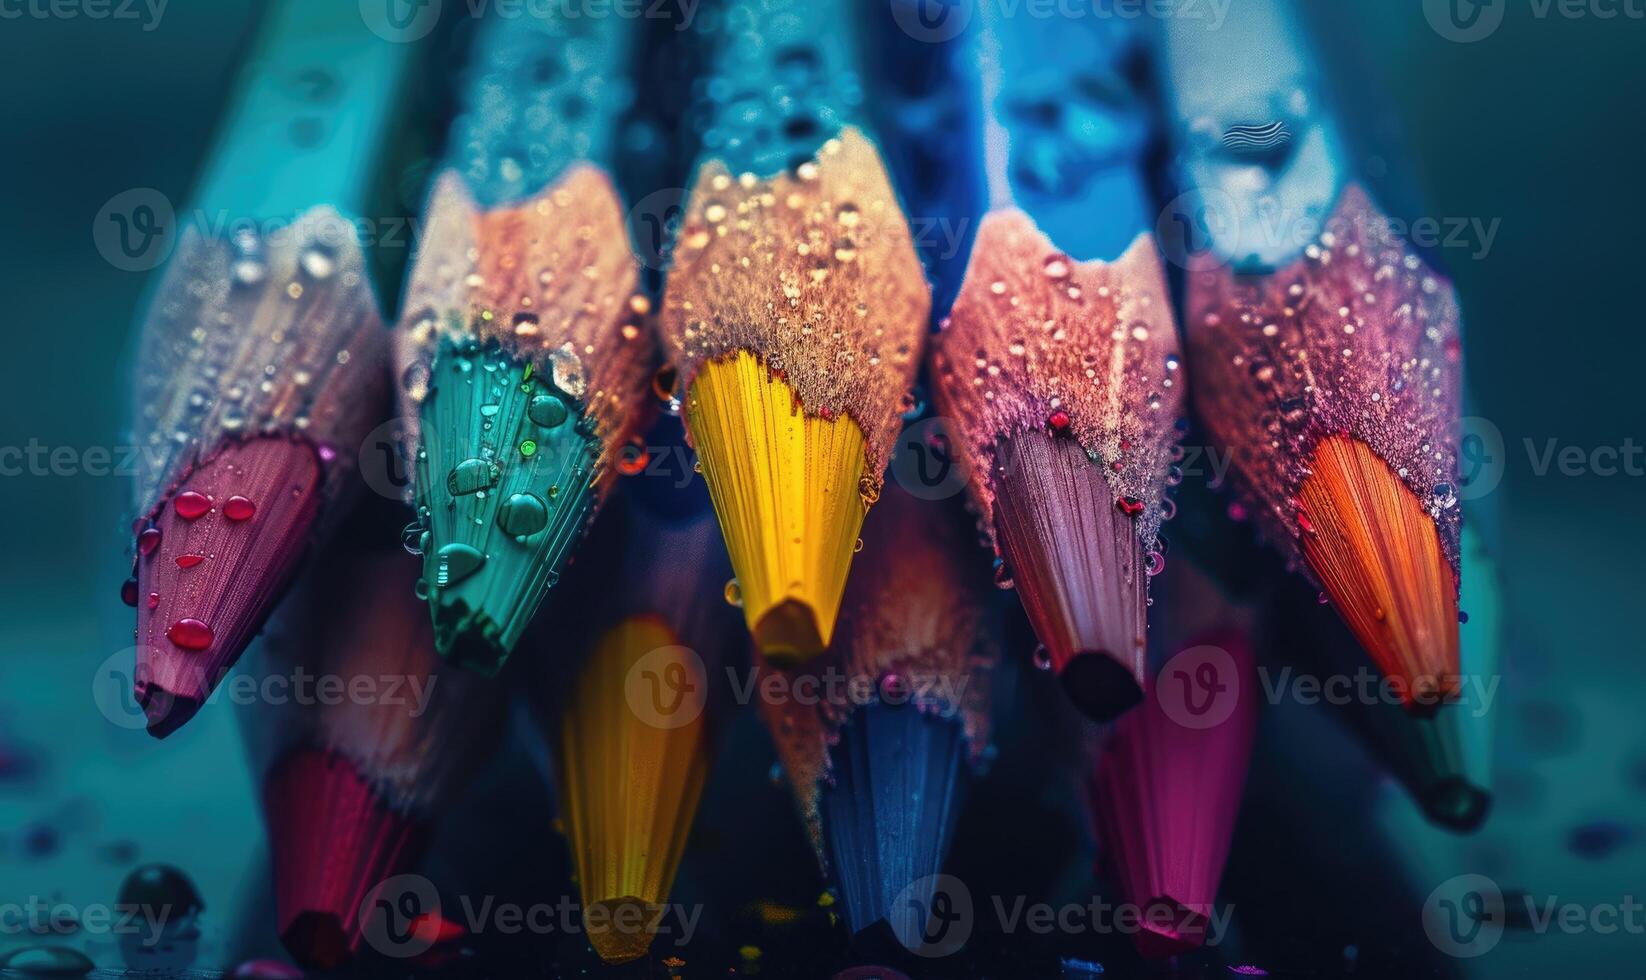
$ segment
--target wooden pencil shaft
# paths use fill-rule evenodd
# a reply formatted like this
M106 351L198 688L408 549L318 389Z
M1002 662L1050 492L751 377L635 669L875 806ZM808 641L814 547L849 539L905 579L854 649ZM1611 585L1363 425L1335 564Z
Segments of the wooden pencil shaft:
M327 0L295 0L273 6L241 78L236 99L195 194L196 206L211 216L265 220L293 216L317 204L328 204L351 216L366 213L372 200L388 144L396 138L410 80L425 48L421 40L394 44L371 31L355 6Z

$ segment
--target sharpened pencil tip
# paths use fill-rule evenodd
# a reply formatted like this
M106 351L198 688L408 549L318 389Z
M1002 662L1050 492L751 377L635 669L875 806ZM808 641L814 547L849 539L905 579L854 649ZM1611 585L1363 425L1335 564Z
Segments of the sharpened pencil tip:
M308 968L326 971L338 969L350 959L350 942L337 915L325 912L309 911L300 914L282 931L280 937L282 944L297 962Z
M1298 498L1302 553L1342 617L1381 670L1396 681L1403 704L1417 714L1432 714L1460 692L1457 579L1444 554L1436 524L1413 493L1368 445L1346 434L1323 437L1316 449L1310 476L1302 484Z
M1002 443L1002 456L1013 461L996 480L994 516L1002 551L1029 619L1074 704L1094 720L1108 721L1141 700L1147 577L1134 517L1117 506L1113 491L1098 468L1073 440L1027 431Z
M1104 650L1082 650L1074 653L1064 666L1060 679L1066 695L1087 717L1100 721L1112 720L1138 704L1143 699L1143 690L1132 673L1115 654Z
M1460 777L1452 777L1433 785L1425 792L1421 801L1424 811L1434 823L1456 832L1467 833L1476 830L1483 824L1490 809L1491 797L1489 793Z
M605 963L615 965L631 962L644 956L650 947L655 930L655 915L640 898L624 897L590 903L585 922L590 943Z
M803 601L786 599L773 606L758 619L752 630L756 642L767 658L780 666L803 661L826 646L815 610Z
M733 358L704 364L691 389L688 422L739 585L746 622L763 652L782 664L802 663L824 650L830 641L859 532L869 503L879 494L865 485L864 433L851 418L810 416L790 386L753 355L742 351Z
M137 690L137 699L147 717L147 732L156 739L164 739L187 723L198 711L202 703L199 699L178 695L155 684L140 684Z

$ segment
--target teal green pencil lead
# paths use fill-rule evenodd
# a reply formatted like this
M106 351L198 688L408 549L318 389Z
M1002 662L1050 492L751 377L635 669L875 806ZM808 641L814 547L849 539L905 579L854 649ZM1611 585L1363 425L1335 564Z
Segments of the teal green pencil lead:
M566 554L593 512L595 471L601 447L582 411L581 402L540 375L514 370L512 357L495 344L447 340L441 341L436 370L421 408L424 433L439 432L440 438L425 439L417 457L418 508L431 544L424 554L424 582L434 622L436 648L451 661L485 673L494 673L526 627L543 592L556 583Z
M420 589L430 605L440 655L485 674L500 669L558 576L613 479L612 462L649 419L655 344L643 321L649 305L638 293L638 269L624 233L622 207L608 178L593 167L575 167L551 188L518 204L481 210L455 174L442 178L429 211L428 230L405 301L406 323L396 340L405 417L416 420L413 487L421 527L412 530L425 559Z

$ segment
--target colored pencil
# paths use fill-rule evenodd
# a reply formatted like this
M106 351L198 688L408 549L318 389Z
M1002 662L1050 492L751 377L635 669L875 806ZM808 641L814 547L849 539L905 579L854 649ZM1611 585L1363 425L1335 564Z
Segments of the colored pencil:
M1380 669L1404 685L1408 707L1428 711L1457 690L1459 542L1456 471L1461 377L1457 306L1450 285L1388 231L1388 223L1348 165L1340 136L1315 81L1310 58L1285 0L1241 4L1217 32L1168 23L1165 36L1180 130L1181 177L1190 207L1207 233L1190 263L1185 314L1199 410L1213 441L1231 454L1234 476L1268 538L1323 589Z
M699 483L680 491L667 482L635 474L622 481L596 525L563 597L546 618L560 642L579 650L569 684L561 658L537 658L537 716L555 753L556 771L590 942L607 963L627 962L645 955L681 860L729 703L724 669L743 665L747 640L737 611L723 598L731 568L706 493ZM683 432L675 419L664 419L653 431L653 445L683 445Z
M986 14L987 165L992 209L982 222L959 296L933 348L933 377L938 411L953 422L974 503L1001 561L1001 584L1013 584L1069 696L1089 717L1108 720L1139 701L1143 685L1148 584L1183 398L1176 327L1151 230L1142 166L1148 131L1144 108L1129 94L1128 73L1143 44L1128 23L1110 19L1015 18L994 10Z
M695 118L704 131L704 161L698 169L667 279L660 322L666 349L685 392L685 418L736 571L748 627L766 656L792 664L827 647L864 514L879 496L885 466L919 362L930 297L905 219L874 143L858 126L860 97L844 30L817 31L815 24L850 25L850 5L841 0L805 4L792 0L748 0L702 28L712 67Z
M418 45L385 45L358 17L322 0L297 0L272 12L196 197L197 220L185 227L140 327L134 433L144 452L135 488L137 556L123 596L138 609L135 693L153 735L162 738L189 720L239 657L285 591L309 546L320 539L358 486L355 455L376 417L386 378L387 345L352 218L368 208L376 165L390 142ZM322 115L308 94L321 85L329 103Z
M631 19L558 16L494 18L480 25L466 101L450 135L450 169L436 180L397 335L403 413L414 425L413 483L424 558L423 582L441 655L486 674L496 671L509 655L610 487L615 452L645 426L655 347L641 322L650 304L639 292L638 266L625 231L625 211L610 174L633 31Z
M1490 755L1492 704L1485 699L1496 695L1500 653L1495 592L1495 568L1472 526L1462 531L1465 557L1463 593L1471 616L1462 633L1460 675L1464 681L1456 707L1432 714L1414 714L1386 701L1383 690L1359 683L1356 675L1370 666L1352 633L1331 613L1319 605L1306 587L1289 590L1275 600L1270 629L1278 652L1286 661L1320 677L1343 677L1356 684L1346 702L1330 707L1365 744L1379 764L1399 781L1433 824L1457 832L1472 832L1485 822L1491 803Z
M992 677L1000 656L998 608L991 595L987 557L975 544L962 509L953 501L921 501L894 484L865 524L864 549L847 589L835 640L828 652L805 666L791 681L796 697L762 700L761 705L820 861L837 887L850 933L867 944L888 929L910 949L918 945L932 900L930 877L942 869L968 771L981 760L990 738ZM816 682L817 698L797 696L806 689L801 678Z
M906 27L921 22L926 0L891 0L860 6L860 43L865 89L875 94L864 103L903 206L910 217L912 238L933 286L933 318L946 315L959 289L980 218L988 206L982 155L982 91L977 65L979 31L970 19L960 30L926 33Z
M1118 720L1103 740L1091 788L1102 858L1126 902L1140 909L1141 921L1133 942L1146 959L1166 958L1198 948L1207 942L1217 889L1232 838L1254 740L1260 693L1251 646L1249 613L1229 603L1192 563L1174 560L1163 589L1185 615L1167 628L1154 646L1164 657L1143 706Z
M445 663L434 653L431 626L413 593L418 566L397 548L360 543L337 547L275 622L254 663L263 676L289 680L281 702L259 706L244 726L255 757L262 765L262 802L269 835L278 933L288 952L306 968L331 970L347 962L361 947L364 905L378 883L415 870L445 805L461 792L479 760L489 759L501 740L505 689ZM326 683L339 683L344 698L320 698ZM393 527L378 527L392 541ZM366 524L382 524L356 512Z

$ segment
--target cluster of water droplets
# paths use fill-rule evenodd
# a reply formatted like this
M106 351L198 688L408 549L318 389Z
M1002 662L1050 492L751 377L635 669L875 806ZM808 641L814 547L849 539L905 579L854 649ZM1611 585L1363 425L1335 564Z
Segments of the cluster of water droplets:
M1215 376L1206 387L1217 406L1210 421L1218 438L1236 449L1237 463L1271 470L1247 474L1247 482L1265 496L1265 507L1292 538L1308 529L1295 499L1318 440L1329 433L1348 433L1369 445L1412 490L1441 526L1449 557L1456 557L1456 435L1460 382L1457 310L1449 290L1414 254L1387 236L1385 220L1358 189L1350 189L1325 232L1304 248L1299 261L1258 285L1226 286L1218 273L1196 274L1191 297L1191 342Z
M294 224L265 235L247 227L235 228L223 238L188 237L172 262L144 328L136 425L138 438L146 451L140 456L139 505L148 506L195 461L227 437L302 433L334 455L338 446L357 446L369 419L346 411L350 399L329 397L346 376L366 378L387 352L378 320L351 225L335 212L322 209L305 215ZM358 356L353 373L342 371Z

